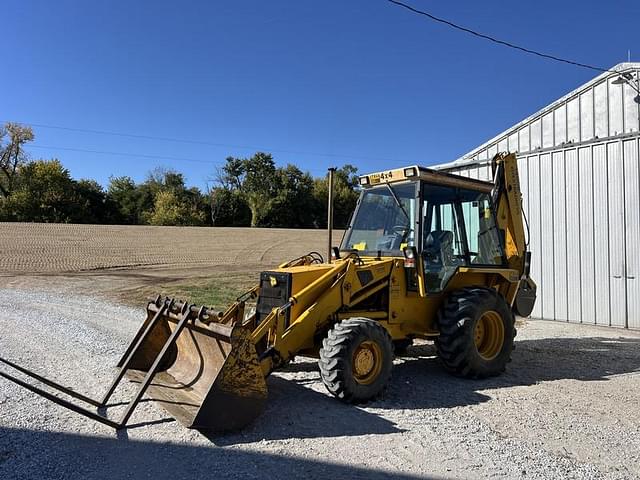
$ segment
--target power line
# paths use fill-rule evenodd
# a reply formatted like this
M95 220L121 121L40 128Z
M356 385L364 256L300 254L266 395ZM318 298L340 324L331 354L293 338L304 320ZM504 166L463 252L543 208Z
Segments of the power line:
M140 154L129 152L119 152L99 150L68 147L52 146L37 144L29 144L27 148L35 148L51 150L56 150L95 154L126 157L151 159L158 160L165 160L180 161L200 163L209 164L215 167L222 167L224 164L212 161L200 159L180 157L155 155L149 154ZM304 170L314 172L324 172L326 170L309 168L305 168Z
M125 152L104 151L100 150L86 149L75 148L69 147L51 146L36 144L29 144L26 148L36 148L53 150L57 150L97 154L130 157L165 160L182 161L203 163L221 166L217 162L210 161L199 159L179 157L154 155L148 154L140 154Z
M179 143L241 149L279 153L325 157L359 160L384 161L387 162L402 160L380 157L371 157L331 153L313 152L293 150L268 148L263 146L242 145L230 144L198 140L146 135L131 133L109 131L79 128L35 123L6 120L0 120L3 123L10 122L33 127L84 133L140 139L172 142Z
M420 10L398 0L386 0L389 2L435 21L441 23L458 30L490 41L495 43L530 54L555 61L596 71L603 72L618 73L611 70L591 65L570 60L533 50L505 41L496 38L473 30L454 23L445 19L437 17L425 11Z

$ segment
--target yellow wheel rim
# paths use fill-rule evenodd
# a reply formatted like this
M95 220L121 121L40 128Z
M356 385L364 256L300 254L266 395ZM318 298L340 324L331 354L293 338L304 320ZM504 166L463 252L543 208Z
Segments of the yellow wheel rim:
M491 310L483 313L477 321L474 331L474 342L480 356L485 360L492 360L497 357L503 347L505 334L504 327L501 316L495 311Z
M355 349L352 360L352 368L354 377L357 383L364 385L368 385L374 382L380 373L382 368L382 351L380 347L376 342L370 341L364 341Z

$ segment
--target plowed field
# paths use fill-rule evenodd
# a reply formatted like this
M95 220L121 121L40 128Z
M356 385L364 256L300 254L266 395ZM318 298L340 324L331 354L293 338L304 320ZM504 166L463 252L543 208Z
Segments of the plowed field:
M324 254L326 250L326 232L322 230L309 230L237 228L177 227L44 224L14 223L0 223L0 273L6 274L29 273L63 273L110 269L168 266L182 267L232 265L260 266L277 264L316 249Z

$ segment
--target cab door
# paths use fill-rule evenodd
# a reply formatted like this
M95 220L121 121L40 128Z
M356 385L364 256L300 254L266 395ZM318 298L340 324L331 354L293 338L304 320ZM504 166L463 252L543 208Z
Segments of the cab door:
M445 289L447 284L460 266L501 267L505 264L504 252L496 224L489 193L439 185L424 184L422 252L424 268L424 275L427 292L436 293Z

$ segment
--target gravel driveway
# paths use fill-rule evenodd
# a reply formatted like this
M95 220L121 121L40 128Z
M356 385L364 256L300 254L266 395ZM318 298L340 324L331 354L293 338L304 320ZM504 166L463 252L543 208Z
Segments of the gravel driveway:
M269 378L270 400L267 410L252 426L237 434L208 437L182 427L150 402L143 402L132 419L133 427L118 433L40 398L0 378L0 479L20 478L328 478L371 479L394 478L640 478L640 333L532 320L519 327L517 347L507 373L499 378L477 381L454 379L440 369L431 344L414 345L407 357L396 360L393 380L385 397L363 408L343 405L326 394L314 362L302 359ZM142 309L133 309L94 298L29 289L0 289L0 354L97 397L109 382L116 361L144 316ZM129 385L117 395L123 401L132 390Z

